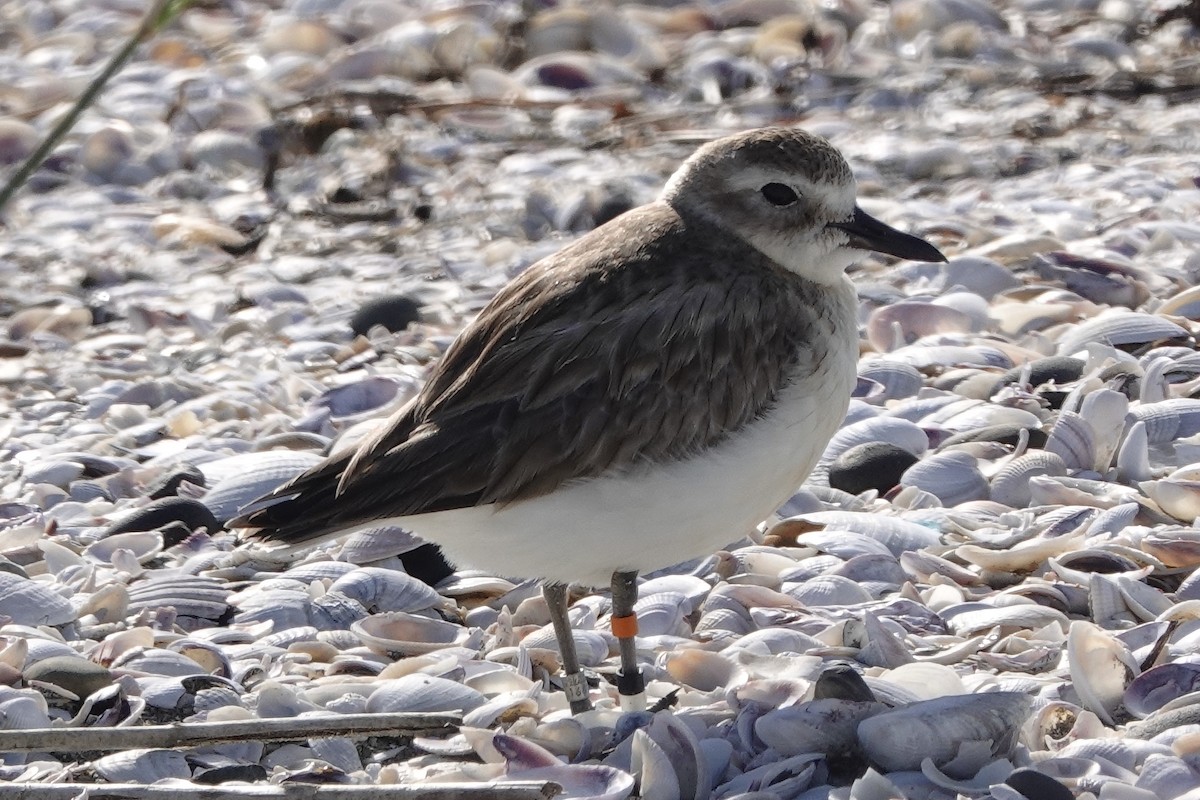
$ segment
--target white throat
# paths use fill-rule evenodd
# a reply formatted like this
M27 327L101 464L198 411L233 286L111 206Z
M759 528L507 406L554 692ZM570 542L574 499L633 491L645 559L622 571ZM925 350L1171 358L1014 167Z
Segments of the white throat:
M815 235L787 235L771 236L759 231L746 238L751 245L788 270L806 279L830 286L838 286L844 281L846 268L863 256L862 251L845 246L846 235L838 230L822 230Z

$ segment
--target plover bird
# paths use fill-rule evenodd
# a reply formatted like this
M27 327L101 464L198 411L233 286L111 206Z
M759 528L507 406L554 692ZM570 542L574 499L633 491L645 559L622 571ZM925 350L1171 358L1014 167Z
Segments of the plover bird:
M564 688L575 713L591 707L568 619L567 584L602 585L611 580L613 628L622 649L618 687L624 707L636 707L644 698L634 645L636 574L709 554L743 537L795 493L843 419L855 379L858 350L855 290L843 270L867 250L915 260L945 260L935 246L876 221L857 206L855 181L843 156L826 140L797 129L769 128L729 136L703 146L673 174L658 200L627 212L530 267L503 288L454 341L419 394L359 446L335 454L251 506L241 521L251 539L304 546L380 523L398 525L439 544L452 562L506 576L540 578L563 660Z

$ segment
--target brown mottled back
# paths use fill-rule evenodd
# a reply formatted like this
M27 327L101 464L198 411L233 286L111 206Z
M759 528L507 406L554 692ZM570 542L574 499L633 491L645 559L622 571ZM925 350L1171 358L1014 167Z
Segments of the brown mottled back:
M328 460L281 488L238 524L262 529L267 538L299 543L375 519L421 514L477 505L517 503L549 492L564 484L649 464L690 458L716 445L769 409L790 373L813 371L819 349L802 345L830 334L832 311L821 307L822 288L784 269L734 239L695 249L691 227L705 222L685 219L661 201L632 211L532 267L506 286L452 345L418 396L354 452Z

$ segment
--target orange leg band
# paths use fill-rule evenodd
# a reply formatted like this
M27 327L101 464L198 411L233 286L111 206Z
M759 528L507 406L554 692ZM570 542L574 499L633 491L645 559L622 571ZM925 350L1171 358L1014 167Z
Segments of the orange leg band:
M638 632L637 616L633 614L619 617L615 616L611 618L611 626L613 634L620 639L626 639L635 637Z

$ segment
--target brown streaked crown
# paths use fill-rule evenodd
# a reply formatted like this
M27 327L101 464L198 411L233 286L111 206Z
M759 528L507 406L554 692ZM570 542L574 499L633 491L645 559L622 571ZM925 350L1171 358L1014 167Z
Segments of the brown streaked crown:
M704 145L691 156L664 190L664 197L678 194L678 190L699 175L711 174L723 167L731 166L738 170L752 166L759 166L785 174L803 175L811 182L836 186L854 184L851 168L836 148L825 139L800 129L777 127L769 127L731 136Z

